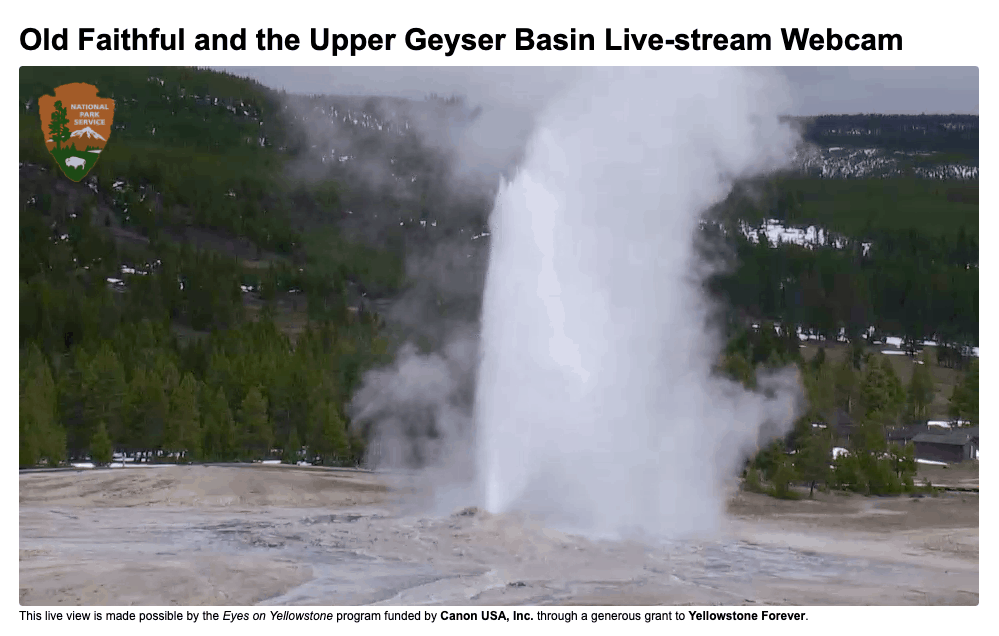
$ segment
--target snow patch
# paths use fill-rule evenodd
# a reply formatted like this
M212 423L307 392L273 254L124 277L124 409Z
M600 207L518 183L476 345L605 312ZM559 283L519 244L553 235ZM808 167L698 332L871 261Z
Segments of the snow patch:
M916 462L920 464L929 465L946 466L949 465L945 462L935 461L936 460L918 459L917 457Z

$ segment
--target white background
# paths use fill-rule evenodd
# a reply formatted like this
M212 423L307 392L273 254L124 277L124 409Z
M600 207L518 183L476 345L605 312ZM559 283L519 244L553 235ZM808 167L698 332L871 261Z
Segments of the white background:
M622 0L601 4L601 10L584 9L586 3L552 3L512 0L491 4L479 2L379 2L321 3L284 0L270 5L179 1L164 2L34 2L8 6L2 32L4 109L13 119L2 129L9 167L2 174L11 227L0 235L6 289L17 287L16 176L18 68L23 65L362 66L599 65L980 66L981 174L991 175L995 103L995 24L988 4L932 4L843 1L834 3L783 2L657 3ZM313 633L510 633L604 633L619 629L646 633L723 631L745 634L873 632L894 633L915 629L921 634L994 629L995 578L990 486L986 484L981 519L981 605L976 608L806 608L810 621L778 623L760 622L607 623L479 623L275 624L270 621L230 627L219 623L151 623L118 625L116 629L140 629L151 635L188 631L238 631L241 635L305 629ZM657 32L666 37L695 30L712 33L770 33L774 50L767 52L695 51L602 52L604 28L621 32L625 26L636 32ZM849 33L901 33L904 43L902 52L784 51L780 31L783 26ZM98 33L120 28L185 30L186 52L101 52L92 43L86 52L77 51L77 29L92 26ZM107 633L109 624L30 623L21 621L17 601L16 530L12 514L3 532L6 542L1 621L19 633ZM412 52L403 45L404 33L413 26L440 33L508 33L503 52L459 51L451 58L434 51ZM348 33L398 33L392 52L370 52L354 57L312 51L308 32L313 27ZM517 27L528 27L537 32L588 32L596 35L598 50L577 52L517 52L511 44ZM992 302L991 228L994 224L994 188L987 177L981 188L981 324L988 326L995 314ZM12 297L2 320L8 325L3 354L8 433L15 430L18 318ZM20 33L26 28L69 29L70 45L68 51L24 51L20 45ZM192 50L196 33L232 32L247 28L247 51L201 52ZM303 44L298 51L256 51L255 31L269 27L281 33L298 33ZM991 386L990 353L999 350L987 327L981 333L981 348L988 353L982 371L983 387ZM13 477L2 487L8 510L17 511L17 488ZM986 437L990 437L992 406L986 389L981 406ZM990 484L992 471L988 460L981 481ZM6 452L16 453L13 439Z

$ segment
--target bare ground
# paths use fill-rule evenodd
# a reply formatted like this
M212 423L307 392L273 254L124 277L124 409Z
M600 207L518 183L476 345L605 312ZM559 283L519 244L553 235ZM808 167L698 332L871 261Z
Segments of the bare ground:
M440 517L406 514L400 505L412 495L401 478L362 472L278 467L221 467L205 466L32 473L20 475L20 603L26 605L329 605L506 604L525 605L784 604L821 605L978 604L978 495L962 493L920 498L870 498L817 493L814 500L784 501L741 492L730 501L730 524L719 536L683 542L596 541L557 532L515 515L493 515L472 509Z

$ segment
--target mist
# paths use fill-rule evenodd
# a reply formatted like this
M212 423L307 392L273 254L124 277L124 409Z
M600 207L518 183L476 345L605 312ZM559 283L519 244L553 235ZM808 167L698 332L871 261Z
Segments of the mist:
M712 372L723 342L711 326L712 306L702 287L709 265L700 261L693 242L701 213L726 195L735 179L782 167L794 148L794 133L778 124L781 88L775 77L748 70L708 68L600 69L546 109L532 138L518 176L501 188L490 221L492 248L484 297L481 354L475 409L478 475L483 505L492 512L526 511L559 528L591 534L679 536L713 531L723 515L727 492L767 424L770 436L786 432L794 417L797 390L792 371L768 379L766 394L751 393Z
M344 163L356 190L391 190L400 201L433 200L426 214L425 236L406 244L406 290L379 308L396 336L406 339L389 367L368 372L350 404L353 427L367 431L370 442L365 464L377 469L414 471L413 484L428 495L416 504L433 512L450 513L455 507L476 504L473 411L478 362L481 302L489 256L488 217L502 178L514 175L543 106L567 87L580 70L496 68L472 69L399 69L409 86L417 85L427 91L412 101L361 98L366 110L408 134L382 136L379 145L354 150L355 138L338 119L312 118L306 135L320 148L337 147L337 154L356 154L357 160ZM418 177L411 185L403 156L431 157L431 182ZM389 213L377 204L365 209L352 205L356 221ZM364 91L339 84L331 90ZM405 177L399 186L396 172ZM428 91L437 98L426 99Z
M397 321L434 336L439 345L429 353L409 344L400 350L392 366L369 373L353 402L355 421L373 421L370 464L378 468L421 468L413 483L425 487L434 513L474 504L495 513L522 512L560 529L598 537L702 535L718 530L727 498L747 458L763 443L790 430L800 392L792 369L760 380L760 392L750 392L714 372L724 340L712 321L717 308L705 293L704 280L719 265L694 247L702 213L727 195L736 180L782 168L789 162L798 136L777 117L787 106L786 87L776 73L746 69L667 68L663 69L585 69L563 77L558 89L537 90L535 100L469 102L489 117L475 117L448 141L453 124L417 126L430 146L443 149L449 158L448 188L493 196L487 249L481 246L485 276L474 276L469 241L441 242L434 251L410 262L411 289L388 313ZM485 279L481 313L443 321L427 311L431 294L479 299Z

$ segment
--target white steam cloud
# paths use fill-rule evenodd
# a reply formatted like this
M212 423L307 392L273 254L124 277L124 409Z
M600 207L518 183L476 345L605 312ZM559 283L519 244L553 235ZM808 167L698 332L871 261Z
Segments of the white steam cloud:
M562 529L600 536L635 534L674 537L713 531L722 516L727 495L743 463L759 443L788 431L795 414L799 382L792 371L759 380L763 393L752 393L712 372L722 346L722 335L710 327L713 308L702 284L712 268L694 248L702 212L726 196L736 179L780 168L790 159L797 136L777 119L787 104L778 74L745 69L667 68L663 69L590 69L561 75L558 90L547 88L533 104L493 102L474 124L508 131L504 143L491 144L489 131L463 135L454 147L460 163L473 172L482 164L501 165L511 153L510 138L528 139L515 177L500 187L490 219L491 243L480 326L461 322L447 326L446 345L430 355L405 347L392 367L369 373L354 400L355 420L374 423L373 464L380 467L427 467L419 484L433 489L437 512L472 503L496 512L523 511Z
M491 218L492 248L484 298L481 350L475 410L478 478L484 505L493 512L524 510L566 529L599 534L638 533L675 536L712 530L723 513L727 488L768 423L773 434L786 432L794 416L796 394L794 377L770 378L769 397L746 391L712 373L722 341L708 326L711 308L702 288L706 266L699 262L693 243L701 213L728 193L734 179L780 167L793 152L794 134L778 122L780 86L770 76L741 68L597 69L544 111L518 175L501 189Z

